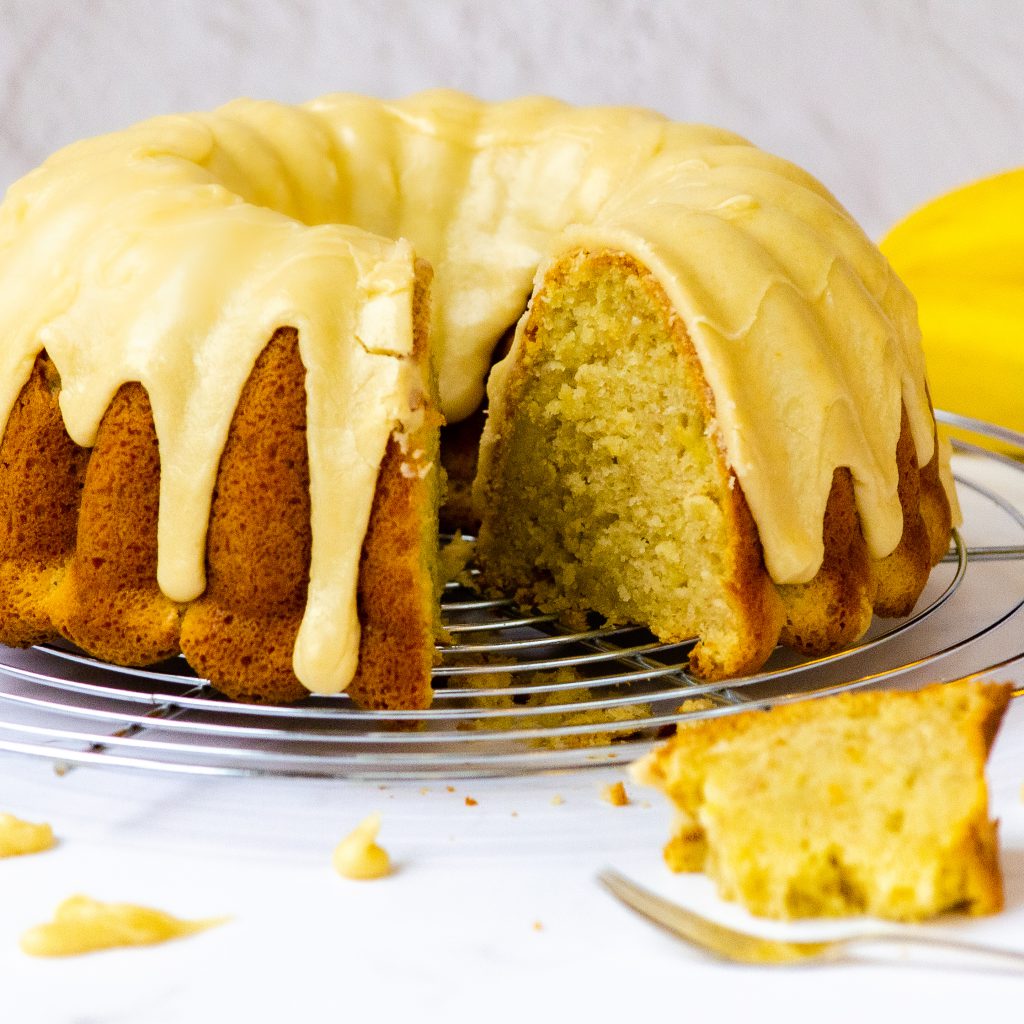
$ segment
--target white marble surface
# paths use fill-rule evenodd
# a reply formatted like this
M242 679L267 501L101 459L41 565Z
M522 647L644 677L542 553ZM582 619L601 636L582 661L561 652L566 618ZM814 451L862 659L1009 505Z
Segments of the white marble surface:
M343 89L390 97L437 85L457 87L494 99L541 91L578 103L625 103L653 107L674 118L721 124L805 166L820 177L876 236L930 195L982 175L1024 163L1024 73L1024 6L1015 0L717 0L253 0L0 0L0 188L29 169L59 145L158 113L208 107L242 94L293 101Z
M613 901L594 883L597 870L612 865L643 884L720 920L790 938L842 934L850 922L756 923L737 907L718 900L706 878L670 874L659 856L672 816L663 798L626 782L634 802L616 809L599 798L603 784L623 777L623 765L495 779L390 782L268 779L183 779L144 772L80 767L59 777L47 760L0 753L0 810L53 823L60 845L46 854L0 861L0 1020L28 1024L201 1024L362 1020L443 1022L661 1019L673 1012L694 1021L756 1020L757 1024L887 1021L961 1022L983 1008L988 1021L1019 1021L1024 976L966 970L946 960L892 955L816 968L758 969L721 965L660 932ZM76 891L98 898L161 907L184 917L231 916L231 922L209 933L163 946L54 961L34 960L19 952L18 937ZM1024 700L1013 701L989 762L991 812L999 820L1007 909L984 920L951 916L927 927L1024 952ZM932 651L1007 610L1024 590L1021 562L989 565L975 582L973 568L945 614L933 616L913 632ZM333 874L329 861L334 844L372 809L383 812L382 841L398 867L393 877L370 883L346 882ZM991 636L909 677L905 686L954 677L1021 652L1020 612ZM958 471L1024 505L1024 473L958 461ZM1020 541L1020 528L996 536L987 503L965 493L967 542ZM1024 663L994 674L1024 686Z
M505 1022L679 1020L792 1024L888 1022L962 1022L983 1011L987 1021L1018 1021L1024 978L953 967L948 959L893 957L812 968L746 968L717 964L649 925L600 891L593 876L610 864L653 889L732 924L751 924L740 910L720 903L701 876L672 876L660 861L670 813L662 800L630 786L635 803L616 809L599 799L600 785L622 775L617 767L520 779L459 781L451 794L440 784L397 783L225 780L186 781L114 771L76 770L61 780L42 762L0 754L0 805L54 823L62 843L49 853L0 863L0 1005L10 1024L197 1024L295 1022ZM184 916L233 915L228 925L160 948L115 951L61 961L32 960L18 952L17 936L78 890L98 898L162 906ZM943 932L1008 948L1024 949L1024 810L1020 791L1024 753L1024 702L1013 704L991 761L993 813L1000 815L1008 909L993 919L940 921ZM382 841L397 862L396 875L373 883L348 882L331 874L330 853L336 840L372 808L384 813ZM790 937L840 933L841 923L784 927L761 924L762 931Z
M717 904L703 879L671 877L659 862L669 814L661 801L616 810L598 800L598 790L618 769L457 784L457 793L409 784L230 780L184 781L127 772L79 770L60 780L42 762L4 754L0 759L0 809L53 821L62 841L52 853L0 863L0 1020L14 1024L101 1024L230 1021L654 1019L801 1021L1019 1019L1021 980L922 967L860 964L809 971L738 970L713 964L655 931L601 895L591 881L597 868L611 862L657 889L736 920L740 913ZM681 119L720 123L808 167L828 184L875 235L938 190L1024 162L1024 6L1014 0L699 2L424 0L172 2L0 0L0 188L66 142L158 113L213 105L241 94L296 100L339 89L393 96L436 85L458 86L492 99L542 91L577 103L640 103ZM76 889L103 898L159 904L183 915L232 914L232 924L177 945L57 962L32 961L17 952L17 936ZM950 925L973 936L1024 948L1024 707L1017 701L992 762L993 799L1002 827L1009 910L993 920ZM338 837L374 806L385 811L384 841L400 865L395 877L369 886L343 882L329 871L330 850ZM965 669L1019 648L1019 626L1010 626L998 641L964 659Z

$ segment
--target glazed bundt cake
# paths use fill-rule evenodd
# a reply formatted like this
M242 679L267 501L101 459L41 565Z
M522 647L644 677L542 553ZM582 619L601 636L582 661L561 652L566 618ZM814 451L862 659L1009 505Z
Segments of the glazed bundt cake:
M648 626L663 640L699 637L691 665L706 678L755 670L780 640L807 652L833 649L862 634L872 615L908 612L948 544L956 497L937 450L913 301L879 253L831 196L807 174L727 133L629 109L576 109L539 97L494 105L438 91L391 103L340 94L299 107L241 100L212 113L162 118L66 148L8 190L0 221L0 642L22 646L62 636L107 660L144 665L181 650L197 670L234 698L280 701L346 689L363 705L398 708L427 705L437 623L437 524L442 454L450 473L447 520L479 520L483 582L574 620L589 612Z

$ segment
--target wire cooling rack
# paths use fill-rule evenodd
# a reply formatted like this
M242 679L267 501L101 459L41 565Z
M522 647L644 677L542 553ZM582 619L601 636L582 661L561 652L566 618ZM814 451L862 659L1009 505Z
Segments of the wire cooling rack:
M1024 516L1009 491L1024 483L1024 465L1006 452L1024 457L1024 435L941 412L939 420L1002 446L998 453L960 440L957 478L967 524L943 564L935 570L913 616L877 622L861 642L836 654L810 659L778 650L762 672L722 683L700 682L686 672L691 641L664 645L641 628L600 626L571 632L550 615L523 613L510 600L485 598L464 583L448 583L441 610L454 643L440 648L442 659L434 674L435 700L427 711L389 712L360 710L345 695L309 698L297 706L277 707L231 703L193 674L181 657L146 671L113 667L67 647L45 646L25 652L0 648L0 749L52 759L60 772L82 763L203 775L264 775L393 777L486 775L599 764L634 758L682 720L715 716L848 690L899 676L932 663L995 630L1024 606ZM993 591L1000 595L999 607L980 618L973 611L979 603L991 608ZM1003 473L1003 484L994 488L984 482L993 467ZM970 535L975 523L984 524L979 537Z

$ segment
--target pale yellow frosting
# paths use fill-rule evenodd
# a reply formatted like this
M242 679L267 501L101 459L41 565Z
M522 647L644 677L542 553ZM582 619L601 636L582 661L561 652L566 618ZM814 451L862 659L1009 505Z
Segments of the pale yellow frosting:
M23 934L20 944L25 954L41 957L55 957L77 955L112 948L158 944L198 933L224 923L228 918L221 918L187 921L155 909L129 904L100 902L83 895L76 895L63 901L56 910L52 921L33 927Z
M52 828L48 823L34 823L23 820L7 813L0 813L0 858L43 852L52 848L56 844Z
M572 247L613 248L637 257L658 277L687 327L715 397L717 428L759 528L769 572L780 583L813 577L822 560L822 518L835 466L850 466L866 540L876 558L891 552L903 532L894 459L902 401L906 406L920 463L932 458L933 437L914 302L881 255L830 195L804 172L716 128L675 124L642 109L577 109L539 97L492 105L452 92L431 92L393 103L339 94L300 107L240 100L210 114L166 117L68 147L11 188L0 213L0 423L5 421L39 351L45 347L62 377L61 407L72 439L91 445L106 406L122 382L142 381L152 401L161 459L158 583L170 598L185 602L203 593L206 525L219 458L240 392L261 349L278 326L297 327L307 379L313 546L308 603L293 658L297 677L317 693L343 690L355 670L359 632L355 601L359 554L387 436L408 421L418 385L410 356L414 255L434 265L432 336L443 410L454 421L479 406L494 344L519 319L547 260Z

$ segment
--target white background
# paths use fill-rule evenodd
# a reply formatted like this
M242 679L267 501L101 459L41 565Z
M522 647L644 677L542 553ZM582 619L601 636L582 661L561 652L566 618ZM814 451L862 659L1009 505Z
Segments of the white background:
M411 782L380 791L372 782L194 782L81 769L58 781L45 763L1 756L0 809L54 822L62 844L44 856L0 862L0 1020L19 1024L209 1021L473 1020L680 1019L822 1020L1020 1019L1024 981L915 967L849 966L818 971L734 970L711 964L631 916L595 890L593 872L611 862L667 892L737 919L738 911L717 906L702 878L670 878L658 859L669 816L659 799L617 810L599 801L598 790L618 769L500 782L458 783L456 794ZM1006 2L812 2L493 2L358 1L0 2L0 188L62 144L158 113L211 106L243 94L297 101L329 91L351 90L391 97L442 84L496 99L537 91L575 102L649 105L677 119L718 122L818 174L875 236L939 190L1024 162L1024 3ZM60 899L79 889L101 898L155 903L188 917L233 913L231 925L180 944L61 962L31 962L15 949L21 930L45 918ZM960 929L1024 949L1024 710L1017 705L997 748L993 771L996 807L1002 817L1010 910L997 920ZM375 806L385 814L384 840L401 869L391 880L361 886L332 877L328 856L339 836Z
M932 195L981 175L1024 164L1024 5L1016 0L709 0L390 0L168 0L152 3L123 0L0 0L0 186L5 186L64 143L160 113L210 107L243 94L298 102L326 92L351 90L389 98L440 85L465 89L492 100L538 91L583 104L630 104L654 107L674 119L717 123L807 167L827 184L874 235Z

